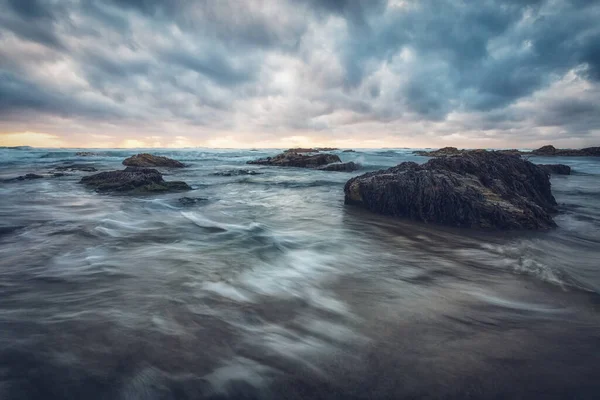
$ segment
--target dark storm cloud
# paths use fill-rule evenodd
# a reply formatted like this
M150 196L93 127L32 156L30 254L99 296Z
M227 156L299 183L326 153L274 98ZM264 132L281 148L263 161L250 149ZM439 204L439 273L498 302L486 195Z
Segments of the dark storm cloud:
M0 61L0 114L35 112L85 118L149 118L166 116L196 125L221 126L215 120L228 120L276 131L300 129L330 130L367 121L384 124L423 120L441 124L452 113L473 114L466 124L480 123L480 129L506 129L527 123L571 129L583 133L598 129L595 104L600 103L596 88L600 82L600 3L586 0L377 0L199 1L171 0L0 0L4 11L0 16L0 55L11 60ZM574 102L543 98L527 118L517 110L519 102L549 88L570 72L594 89ZM48 71L50 67L69 75L65 82L57 82Z
M25 111L31 111L63 117L77 117L100 118L108 117L119 118L124 117L119 110L101 103L76 98L70 95L54 91L18 77L10 73L0 72L0 114L3 118L18 117Z

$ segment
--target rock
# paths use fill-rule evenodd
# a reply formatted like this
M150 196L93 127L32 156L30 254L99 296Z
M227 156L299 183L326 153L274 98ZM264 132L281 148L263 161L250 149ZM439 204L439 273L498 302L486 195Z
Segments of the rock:
M413 154L418 155L432 157L438 157L459 155L467 153L476 152L487 152L487 149L462 149L460 150L454 147L445 147L437 150L427 151L414 151ZM506 150L497 150L498 153L518 155L522 153L516 149L508 149Z
M563 175L570 175L571 173L571 167L563 164L538 164L539 167L543 168L546 172L550 174Z
M389 169L365 174L349 180L345 186L345 203L356 205L381 214L428 222L469 228L520 229L546 229L556 226L551 215L557 211L557 204L552 194L549 176L545 170L515 155L484 151L464 153L460 155L435 158L421 165L409 161Z
M228 177L232 176L249 175L258 175L262 174L262 173L252 170L241 169L237 169L235 170L221 171L213 173L212 175L217 176L223 176Z
M77 152L75 155L75 156L84 157L96 156L100 156L100 154L92 152Z
M92 172L96 172L97 170L96 168L85 164L72 164L68 165L60 166L53 168L57 171L73 171Z
M143 193L191 190L190 186L183 182L170 182L164 181L161 173L155 169L136 168L129 167L123 170L103 172L88 176L82 178L80 182L95 189L99 192Z
M586 156L591 157L600 156L600 147L591 147L579 149L557 149L551 145L547 145L532 151L530 154L538 156Z
M347 149L342 151L343 153L347 153L356 152L355 150L351 149Z
M320 150L313 148L291 148L289 149L284 151L284 153L316 153L320 152Z
M146 153L143 153L132 156L128 158L123 161L123 165L135 167L163 167L180 168L184 167L184 164L176 160L171 159L167 157L162 156L158 156Z
M414 151L413 154L418 155L424 156L435 157L460 154L463 152L455 147L445 147L440 149L431 151Z
M280 154L274 157L269 157L262 159L247 162L247 164L269 165L276 166L296 167L305 168L316 168L321 166L338 162L341 162L340 158L336 155L330 154L320 154L308 155L292 152Z
M545 156L551 156L555 155L557 150L554 146L550 145L547 145L531 152L531 154Z
M185 206L189 206L194 205L200 202L209 200L207 198L195 197L196 198L188 197L183 197L178 199L178 202Z
M338 150L337 148L323 147L321 148L292 148L284 151L284 153L316 153L324 151L333 151Z
M32 180L44 178L44 176L36 174L30 173L27 174L22 176L19 176L15 178L5 179L4 182L11 182L27 180Z
M345 163L335 163L322 166L317 168L317 169L327 171L328 171L351 172L359 169L360 165L356 163L352 162L349 162Z

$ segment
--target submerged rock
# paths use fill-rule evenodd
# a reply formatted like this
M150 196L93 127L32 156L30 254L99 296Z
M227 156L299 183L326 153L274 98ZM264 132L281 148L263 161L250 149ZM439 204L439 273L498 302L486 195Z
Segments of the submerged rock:
M76 156L83 157L97 156L101 156L100 155L99 153L89 152L78 152L74 155Z
M292 152L288 152L277 155L273 157L269 157L252 161L248 161L247 164L269 165L276 166L296 167L305 168L315 168L329 164L342 162L341 160L337 155L331 154L320 154L308 155Z
M4 182L11 182L27 180L31 180L44 178L44 176L36 174L30 173L27 174L22 176L19 176L15 178L5 179Z
M405 162L389 169L365 174L349 180L345 186L345 204L354 204L381 214L460 227L507 229L544 229L556 226L551 215L557 211L557 204L552 194L549 177L545 170L515 155L484 151L464 153L460 155L435 158L422 165L411 162Z
M194 205L200 202L206 201L208 200L207 198L195 197L194 198L190 197L183 197L178 199L178 201L181 205L188 206Z
M89 165L83 164L69 164L71 165L66 165L60 166L53 168L57 171L74 171L91 172L95 172L98 170L94 167Z
M351 149L348 149L341 151L345 153L356 152L355 150Z
M600 156L600 147L591 147L579 149L557 149L551 145L547 145L533 151L529 154L540 156Z
M167 157L162 156L158 156L146 153L141 153L128 158L123 161L123 165L135 167L162 167L179 168L183 168L184 164L176 160L171 159Z
M317 169L327 171L350 172L360 169L360 165L356 163L352 162L348 162L346 163L335 163L322 166L317 168Z
M143 193L191 190L190 186L183 182L178 181L170 182L164 181L161 173L155 169L139 168L129 167L123 170L103 172L81 178L81 183L93 188L99 192Z
M546 172L550 174L563 175L570 175L571 173L571 167L563 164L538 164L539 167L543 168Z
M237 169L235 170L221 171L213 173L212 175L217 176L223 176L228 177L232 176L249 175L259 175L263 173L257 171L251 170L241 169Z

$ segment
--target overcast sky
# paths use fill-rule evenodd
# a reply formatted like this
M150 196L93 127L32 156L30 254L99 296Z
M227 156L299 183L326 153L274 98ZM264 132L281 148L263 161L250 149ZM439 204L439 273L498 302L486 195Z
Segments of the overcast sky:
M296 145L332 145L344 147L534 147L549 143L564 147L600 146L600 0L287 0L205 0L0 0L0 145L72 146L79 147L284 147Z

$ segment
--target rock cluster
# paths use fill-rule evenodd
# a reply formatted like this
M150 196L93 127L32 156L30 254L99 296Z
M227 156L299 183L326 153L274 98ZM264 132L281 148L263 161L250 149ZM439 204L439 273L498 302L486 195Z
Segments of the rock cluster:
M591 147L579 149L557 149L551 145L547 145L532 151L530 154L538 156L600 156L600 147Z
M556 226L551 215L556 212L557 204L551 192L549 176L544 169L518 156L498 152L477 151L432 159L421 165L409 161L389 169L365 174L349 180L345 186L345 202L382 214L459 227L505 229L544 229Z
M162 174L155 169L128 167L123 170L109 171L83 177L80 182L100 192L133 193L143 193L162 192L191 190L190 186L183 182L170 182L164 181Z
M171 159L167 157L162 156L158 156L146 153L142 153L130 157L126 159L122 162L124 166L139 167L160 167L181 168L185 166L184 164L176 160Z
M324 147L320 147L318 148L291 148L287 150L284 151L284 153L317 153L323 151L330 151L339 150L336 148Z
M419 150L412 153L418 155L432 157L438 157L459 155L467 153L476 152L488 152L484 149L458 149L455 147L445 147L437 150L425 151ZM505 154L520 154L520 151L516 149L509 149L507 150L497 150L497 152Z
M293 167L306 168L315 168L329 164L342 162L337 155L331 154L317 154L307 155L295 152L284 152L273 157L269 157L252 161L248 161L247 164Z

